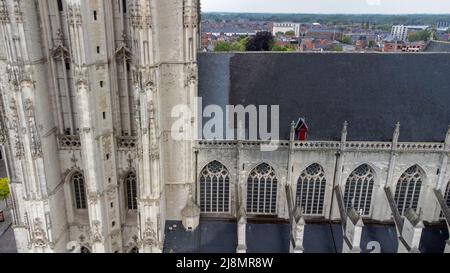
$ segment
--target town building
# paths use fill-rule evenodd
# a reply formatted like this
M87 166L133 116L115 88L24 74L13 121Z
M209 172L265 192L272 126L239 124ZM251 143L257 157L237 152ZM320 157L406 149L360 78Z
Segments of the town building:
M336 29L329 29L315 28L311 28L306 31L305 36L306 38L323 39L329 40L332 41L341 40L343 36L343 32Z
M436 23L436 27L437 31L441 31L444 32L449 30L450 26L450 22L448 21L439 21Z
M299 37L300 35L300 25L302 25L298 23L286 22L280 22L282 23L274 22L273 25L272 33L274 36L278 34L277 33L281 32L284 33L291 31L293 31L294 32L296 37Z
M396 25L392 26L391 34L394 38L402 41L406 41L408 38L409 34L419 31L428 29L430 27L428 26L411 26L399 25Z

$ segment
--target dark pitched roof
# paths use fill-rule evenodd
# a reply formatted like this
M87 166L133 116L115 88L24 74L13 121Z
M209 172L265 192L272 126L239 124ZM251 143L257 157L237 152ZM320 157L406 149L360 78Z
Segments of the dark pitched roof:
M446 52L450 53L450 42L440 41L430 41L424 50L426 52Z
M447 74L450 70L450 54L441 53L431 54L390 54L368 53L360 54L338 53L261 53L217 54L205 53L199 55L199 95L204 97L204 105L213 104L224 105L229 104L280 105L280 139L288 139L291 122L305 116L309 129L309 140L339 140L344 121L349 121L348 140L385 141L391 140L396 122L401 122L400 141L443 141L450 121L450 78Z
M202 220L198 229L192 232L185 230L180 221L166 221L164 252L169 253L235 253L237 242L237 227L235 222L206 220ZM248 253L289 253L289 235L290 225L278 223L247 223L247 241ZM305 227L304 242L304 253L342 253L343 238L341 224L311 224L307 223ZM360 246L363 253L378 251L382 253L396 253L398 248L397 234L395 226L389 225L382 225L368 224L363 227ZM448 237L448 231L446 225L440 226L428 226L424 228L420 244L420 251L424 253L443 253L445 246L445 242ZM168 230L175 225L176 229Z

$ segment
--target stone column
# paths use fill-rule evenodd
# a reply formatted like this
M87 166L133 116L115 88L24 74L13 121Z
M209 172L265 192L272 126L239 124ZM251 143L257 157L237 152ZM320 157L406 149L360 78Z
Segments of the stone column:
M288 162L287 171L288 169L287 178L287 182L286 184L289 188L291 192L292 202L291 204L293 208L294 207L295 199L294 197L296 196L294 187L293 186L292 169L293 171L292 159L294 152L295 131L295 123L294 120L291 124L290 137L289 151L288 158Z
M238 244L237 246L236 253L245 253L247 252L246 233L246 229L247 219L245 209L241 207L238 218L237 229Z
M398 154L397 151L397 146L399 138L400 132L400 125L399 121L396 125L393 135L393 138L389 163L388 168L386 179L384 182L384 186L382 185L381 189L388 187L394 186L392 182L396 163ZM389 204L383 196L384 196L384 192L382 190L380 193L380 199L376 199L384 202L379 202L380 206L375 206L374 211L374 218L378 218L383 220L387 220L391 219L391 213L389 213Z
M10 123L9 127L10 146L8 150L12 152L10 156L15 158L11 161L9 177L12 185L11 190L14 197L18 202L14 206L14 218L15 222L13 227L19 252L30 252L47 253L61 250L55 248L57 241L54 237L54 223L65 223L65 216L50 214L49 204L52 200L47 190L57 183L58 176L50 169L44 168L49 165L58 170L59 166L58 154L52 149L47 148L56 144L54 136L55 132L51 109L46 106L50 98L47 83L47 75L43 64L35 61L46 57L41 48L30 50L32 44L41 42L42 37L38 33L39 23L37 19L39 15L39 6L32 10L26 8L22 1L0 1L0 34L5 44L7 70L0 72L5 77L0 77L1 90L5 105L6 114ZM2 88L5 83L7 88ZM59 228L58 232L64 232Z
M236 185L237 202L236 212L238 218L241 208L246 208L246 200L247 196L246 183L245 170L243 164L243 145L242 140L245 139L245 130L241 120L238 121L237 139L238 139L236 147L237 160L236 173L236 181L237 179Z
M290 238L291 245L290 252L293 253L303 253L304 251L303 241L304 239L304 233L306 224L303 216L302 209L301 207L297 206L294 212L293 222L291 227L292 229L292 238Z
M398 253L420 253L419 248L422 232L424 225L421 217L410 207L406 212L404 217L404 221L399 242Z
M445 248L444 253L450 253L450 240L448 240L447 239Z
M84 177L86 181L88 208L92 239L92 251L95 253L103 253L107 251L104 240L104 235L106 232L107 223L104 223L105 216L102 202L103 198L102 187L101 182L98 178L98 171L100 166L96 159L98 155L97 144L94 133L94 127L90 111L88 84L85 80L79 79L77 83L77 95L78 109L81 118L80 123L81 130L80 132L81 150L83 162Z
M95 119L92 112L95 108L91 101L93 95L90 90L89 81L89 69L86 65L88 61L86 57L86 46L84 36L83 24L81 8L85 3L79 0L68 0L68 12L67 16L68 20L71 46L73 50L72 57L75 67L75 81L77 97L76 102L78 108L80 131L81 150L84 175L86 186L91 237L92 249L93 253L102 253L110 251L105 242L106 234L108 234L109 227L105 204L105 190L101 178L102 163L104 155L99 155L98 143L95 128L96 128Z
M347 121L345 121L343 127L341 135L340 149L337 153L337 160L336 165L334 187L338 186L341 187L342 181L342 176L343 168L345 157L345 149L347 138L347 131L348 125ZM332 209L333 210L329 212L330 214L331 220L340 218L339 214L339 210L336 198L334 198L333 202L335 202L331 205ZM334 188L332 188L331 191L334 191Z
M344 239L343 246L343 253L360 253L361 251L360 246L362 231L364 225L361 216L356 212L354 208L352 208L348 211L346 219Z
M161 213L162 192L161 188L162 178L160 174L160 145L157 137L158 133L157 122L158 113L156 99L157 90L153 81L153 76L147 81L145 92L140 93L140 112L139 145L139 156L140 190L139 211L141 228L145 228L141 238L142 242L142 253L159 253L163 251L164 225Z
M445 144L445 150L443 154L442 155L442 162L439 175L438 182L436 187L444 192L445 190L445 178L447 171L449 152L450 154L450 124L446 135Z

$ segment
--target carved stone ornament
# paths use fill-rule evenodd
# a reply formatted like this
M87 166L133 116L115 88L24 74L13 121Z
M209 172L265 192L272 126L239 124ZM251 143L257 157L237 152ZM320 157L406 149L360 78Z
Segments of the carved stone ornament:
M112 199L115 196L117 187L116 185L109 185L107 188L107 192L108 198Z
M38 218L36 218L33 224L34 228L31 235L31 242L34 247L46 248L48 245L48 240L47 240L45 231L42 226L42 221Z
M10 23L10 20L8 10L6 5L6 1L4 0L0 0L0 23Z
M81 26L82 24L82 20L81 11L79 3L76 2L78 1L67 1L69 2L68 9L68 21L69 25L74 26Z
M32 100L30 99L26 99L24 103L24 109L26 113L27 117L28 129L30 133L31 143L31 149L33 157L36 158L42 157L42 150L41 141L38 132L35 120L34 106Z
M145 228L143 232L143 239L142 241L144 245L148 246L152 246L156 244L157 242L156 236L156 232L153 230L151 220L149 219L147 219L145 223Z
M23 23L23 13L21 9L21 0L14 0L14 13L16 20L17 23Z
M92 225L91 239L93 243L102 243L103 241L103 237L101 233L100 222L98 221L94 221L93 220Z
M195 64L190 64L187 71L187 76L186 81L187 79L187 85L195 85L197 82L198 75L197 68Z
M99 193L93 192L89 192L88 195L88 199L90 204L92 205L96 205L98 203L101 196Z
M86 68L82 67L76 67L75 69L75 73L76 85L78 86L77 90L80 91L81 89L85 89L85 91L88 91L88 72Z
M14 147L16 155L16 157L20 159L24 156L24 148L21 139L21 133L19 130L19 120L16 101L13 99L11 99L10 103L11 117L11 121L10 127L14 132Z
M152 149L150 153L150 156L152 161L159 160L160 158L160 154L158 149Z
M189 0L184 0L184 27L187 28L190 26L195 27L193 28L197 27L198 21L199 21L198 12L198 5L196 0L191 0L191 4L188 4Z

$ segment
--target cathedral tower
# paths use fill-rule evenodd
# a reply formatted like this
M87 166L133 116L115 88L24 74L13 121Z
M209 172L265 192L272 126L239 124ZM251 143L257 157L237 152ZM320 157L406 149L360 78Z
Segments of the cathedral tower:
M188 126L179 132L185 135L182 141L172 138L172 108L181 104L193 109L197 88L197 51L199 40L199 3L195 0L132 0L128 1L84 0L0 0L0 80L2 115L1 130L8 155L8 163L14 203L14 229L19 252L63 252L67 251L116 252L134 251L149 252L161 252L163 248L165 220L181 220L181 212L187 202L195 177L193 170L193 154L195 119L186 116Z

